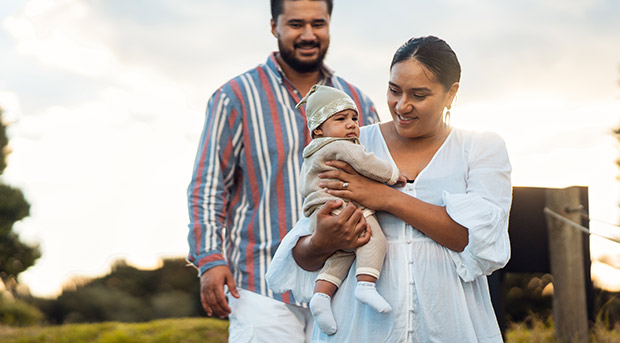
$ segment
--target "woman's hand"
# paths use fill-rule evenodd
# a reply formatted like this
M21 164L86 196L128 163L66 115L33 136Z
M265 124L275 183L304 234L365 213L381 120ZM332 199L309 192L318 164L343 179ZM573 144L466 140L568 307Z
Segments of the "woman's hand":
M335 196L351 200L373 210L385 210L385 206L393 190L388 186L384 184L365 177L356 172L348 163L341 161L329 161L325 163L338 169L320 173L318 178L325 179L336 179L341 181L336 181L326 180L319 183L320 188L326 188L328 193Z

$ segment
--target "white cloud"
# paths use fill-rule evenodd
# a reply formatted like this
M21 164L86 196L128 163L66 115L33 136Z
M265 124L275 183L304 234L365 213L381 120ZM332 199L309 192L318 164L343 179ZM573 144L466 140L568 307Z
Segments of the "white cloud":
M20 117L21 113L21 106L19 98L17 94L11 91L1 90L0 88L0 106L3 110L3 114L2 118L3 122L8 123L12 123L16 121Z
M56 10L60 7L68 8L72 8L71 5L76 6L80 5L79 1L73 0L30 0L25 4L24 9L24 13L28 16L39 16L47 14Z
M4 21L4 25L17 41L16 49L18 53L35 58L42 65L61 69L88 76L100 76L110 71L114 63L114 57L110 50L95 37L89 37L87 33L93 33L88 28L87 8L82 2L75 0L65 1L32 1L27 4L22 15L8 18Z

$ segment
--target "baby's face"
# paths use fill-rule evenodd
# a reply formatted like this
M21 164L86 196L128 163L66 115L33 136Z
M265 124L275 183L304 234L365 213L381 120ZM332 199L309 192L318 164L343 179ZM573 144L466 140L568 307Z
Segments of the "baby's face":
M358 138L359 136L359 131L358 116L357 112L351 109L347 109L337 113L330 117L317 128L314 131L317 136L327 137Z

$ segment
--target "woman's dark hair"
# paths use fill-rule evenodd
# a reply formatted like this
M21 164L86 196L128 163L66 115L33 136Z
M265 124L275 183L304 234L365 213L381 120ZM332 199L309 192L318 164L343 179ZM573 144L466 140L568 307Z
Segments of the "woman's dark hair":
M450 89L453 83L460 81L461 68L459 62L455 53L449 45L443 40L434 36L427 36L423 37L415 37L410 39L398 48L394 55L390 67L390 71L395 64L408 59L415 59L421 63L436 76L439 82L443 85L446 90Z
M277 21L278 16L283 13L284 1L296 1L294 0L272 0L270 1L271 5L271 10L272 20ZM328 13L331 17L333 6L333 0L313 0L316 1L322 1L326 2L328 9Z

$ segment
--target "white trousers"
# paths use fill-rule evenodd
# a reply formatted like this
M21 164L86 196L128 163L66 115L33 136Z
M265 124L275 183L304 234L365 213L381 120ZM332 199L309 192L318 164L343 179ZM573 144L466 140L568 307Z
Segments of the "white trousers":
M231 310L229 317L229 343L273 343L277 342L296 343L309 343L311 339L314 321L309 309L287 304L243 289L238 289L240 295L238 299L228 295L228 299Z

